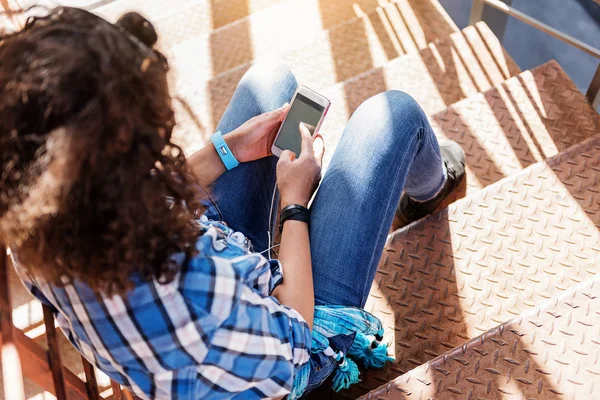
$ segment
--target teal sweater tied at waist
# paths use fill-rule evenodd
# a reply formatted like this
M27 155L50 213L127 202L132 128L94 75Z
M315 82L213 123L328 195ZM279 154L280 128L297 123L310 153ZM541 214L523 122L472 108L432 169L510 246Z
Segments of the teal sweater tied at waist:
M286 399L295 400L300 398L317 387L332 375L332 386L335 391L349 388L353 384L359 382L359 365L365 368L382 368L386 362L394 360L387 353L388 345L382 343L384 331L381 320L361 308L328 305L315 307L312 335L312 344L310 361L302 366L296 374L292 390Z

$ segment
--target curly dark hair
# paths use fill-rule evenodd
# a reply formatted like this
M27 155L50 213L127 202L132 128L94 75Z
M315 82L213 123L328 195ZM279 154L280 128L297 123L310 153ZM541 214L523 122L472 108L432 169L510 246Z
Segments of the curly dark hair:
M127 291L133 279L171 281L177 272L177 267L169 263L169 256L178 251L192 256L199 233L194 214L200 211L198 185L186 164L186 159L181 149L170 140L175 121L167 81L167 64L164 56L152 48L157 37L151 25L137 14L126 15L115 25L81 9L62 7L50 11L47 16L30 19L20 32L0 36L0 240L10 247L26 270L41 274L48 282L59 285L79 279L98 291L113 293Z

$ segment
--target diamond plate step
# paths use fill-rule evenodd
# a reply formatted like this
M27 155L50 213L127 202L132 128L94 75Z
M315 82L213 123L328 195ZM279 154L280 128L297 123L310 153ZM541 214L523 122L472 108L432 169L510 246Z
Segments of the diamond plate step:
M291 67L300 83L317 90L343 81L347 82L327 94L333 101L333 114L338 109L343 113L340 117L346 122L349 113L344 110L353 110L358 106L347 102L352 101L359 104L371 95L386 90L387 84L397 82L409 91L411 86L420 85L419 92L424 92L423 101L429 103L424 106L430 113L439 111L456 101L479 91L490 89L492 83L498 83L521 71L503 49L500 43L485 23L456 32L434 44L430 44L419 53L418 45L410 39L401 47L394 47L396 51L388 51L381 35L376 34L377 27L388 15L401 14L397 3L377 10L373 15L374 19L360 18L343 25L328 34L329 42L318 39L304 48L285 56L280 60ZM218 120L224 111L239 80L250 64L212 78L208 88L212 106L213 120ZM370 43L345 41L354 31L369 32ZM396 31L407 29L399 17L391 27ZM329 128L338 123L336 118L328 116ZM387 36L391 43L397 36ZM369 73L359 78L354 77L369 71ZM398 58L407 52L412 55ZM352 96L346 96L347 92L352 92ZM410 49L406 43L413 43ZM438 83L444 86L437 89ZM310 53L310 59L305 58Z
M377 93L392 89L404 91L414 97L428 115L439 112L454 103L500 84L521 71L503 49L498 40L485 23L480 23L453 34L447 39L429 45L427 49L401 57L385 65L325 90L323 94L332 101L331 109L322 127L327 148L333 150L340 138L346 123L352 114L361 103ZM327 151L323 162L327 165L334 151Z
M207 52L202 49L202 37L198 38L178 47L170 53L171 63L174 67L172 84L202 119L202 124L208 131L212 130L220 118L240 78L249 67L253 58L281 58L298 73L300 82L315 89L319 89L382 65L387 61L407 52L426 48L429 42L439 38L444 38L456 30L455 26L446 21L447 16L436 1L423 2L399 0L330 29L313 36L296 36L289 34L279 35L276 40L282 43L271 46L268 42L256 38L233 41L226 45L224 38L219 48L223 50L217 57L230 54L237 59L224 61L227 65L214 68L210 57L201 56ZM248 55L232 48L251 46L251 42L262 49ZM185 113L179 113L179 121L190 120ZM229 70L206 82L214 74L225 69ZM318 27L320 18L313 16L312 24ZM301 11L287 10L291 16ZM245 22L239 21L236 25L239 29ZM313 0L305 2L316 7ZM294 39L299 47L294 47ZM428 23L435 20L436 25ZM237 64L236 69L229 69Z
M515 173L532 164L553 156L575 144L600 132L600 122L597 114L589 105L576 86L555 60L512 78L490 90L457 103L431 118L432 125L441 140L447 138L460 142L467 155L467 193L473 193L490 184Z
M361 0L372 8L352 8L352 3L341 0L331 0L327 2L316 0L288 0L277 4L267 9L215 31L210 35L201 35L178 45L167 52L185 87L190 81L197 82L249 63L253 60L268 57L280 57L303 48L308 49L296 63L301 65L315 54L331 54L321 63L321 68L334 67L344 79L369 69L380 60L393 58L406 51L398 52L394 45L399 48L399 37L403 38L406 46L425 48L429 42L445 37L457 29L436 0L419 1L413 0L399 0L394 3L396 11L391 10L392 17L379 16L376 1ZM347 63L360 63L364 68L351 74L344 70ZM339 26L351 18L355 24ZM322 4L330 4L321 13ZM196 36L185 32L185 37ZM333 21L330 28L327 21Z
M419 52L415 51L384 63L379 67L326 89L338 80L333 66L327 69L329 54L304 64L292 61L304 55L304 50L288 55L286 60L301 83L321 92L333 102L322 130L327 142L327 159L331 156L341 133L350 115L358 105L372 95L392 88L404 90L416 97L428 114L439 112L452 103L483 90L488 89L521 71L505 51L485 23L480 23L475 27L469 27L429 46ZM189 113L179 108L177 115L179 124L177 135L183 144L201 146L226 108L238 82L250 65L246 65L216 77L207 83L205 89L187 84L181 84L178 91L199 115L212 115L212 118L203 117L205 128L199 130L190 118ZM347 52L352 55L352 49L348 48Z
M216 75L239 65L247 63L260 56L278 54L301 47L321 32L356 17L363 12L359 7L353 8L353 3L342 0L330 0L323 2L319 0L281 0L272 6L217 29L210 33L185 22L203 13L194 6L183 11L172 17L174 23L169 25L169 29L159 33L164 36L161 42L164 49L168 49L174 55L184 55L189 56L188 51L199 62L203 61L207 72ZM378 5L377 0L363 0L365 13L373 11ZM322 9L323 4L332 6Z
M415 369L361 398L366 400L385 399L473 399L477 398L496 399L519 398L558 399L593 399L600 383L600 370L598 363L600 348L600 295L600 277L594 278L535 309L490 330L462 346L454 348L441 356Z
M131 11L138 11L152 22L159 33L161 47L168 48L200 34L208 34L213 30L253 14L280 2L279 0L169 0L167 8L164 0L118 0L94 9L93 12L112 22L116 21L122 14Z
M205 50L219 50L220 57L241 56L252 57L252 43L246 40L267 41L281 44L281 39L293 37L301 41L303 37L310 38L322 30L327 30L348 20L372 11L381 4L386 5L391 0L359 0L351 2L343 0L170 0L168 8L161 0L119 0L93 10L97 14L113 22L122 14L129 11L138 11L154 24L159 34L159 45L164 51L191 40ZM424 18L431 17L431 11L425 10ZM250 47L240 46L240 40L245 41ZM210 56L209 51L195 56Z
M161 19L169 18L171 16L180 12L185 9L196 6L201 6L205 11L203 16L205 20L199 22L197 29L201 32L209 33L212 29L210 7L210 0L169 0L169 7L165 7L165 2L160 0L116 0L92 9L90 11L109 21L114 23L122 14L132 11L136 11L140 13L154 24L158 24Z
M447 208L390 235L383 254L366 308L382 319L387 329L386 340L392 344L390 351L398 360L382 371L367 371L358 385L342 396L354 398L385 383L549 299L574 285L600 273L600 136L600 116L590 107L581 94L554 61L507 81L507 86L525 85L531 96L516 96L519 113L510 116L512 108L499 101L503 92L497 89L461 102L433 118L441 121L454 138L471 138L471 128L465 122L456 123L446 116L463 109L465 118L479 120L477 138L485 138L488 149L480 158L502 155L492 167L513 175L500 180L504 174L495 174L497 182L452 204ZM482 149L468 153L468 162L472 169ZM526 136L516 141L518 133ZM543 155L553 157L543 161Z

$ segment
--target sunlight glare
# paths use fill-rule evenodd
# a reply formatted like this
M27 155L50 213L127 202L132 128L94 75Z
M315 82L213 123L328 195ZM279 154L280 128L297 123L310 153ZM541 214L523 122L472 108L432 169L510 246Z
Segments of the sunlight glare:
M15 344L11 342L2 345L1 350L2 376L4 384L4 391L7 399L14 399L16 400L25 398L24 393L23 378L19 353Z
M56 395L55 397L52 393L45 391L41 393L39 393L27 399L30 400L56 400Z
M33 300L29 302L14 308L12 314L13 322L16 328L23 330L42 321L43 319L43 313L42 306L40 302L36 300Z
M498 92L519 129L522 137L537 161L541 161L546 158L551 157L557 154L559 150L552 136L548 130L544 121L547 117L547 113L541 99L541 94L533 76L530 72L521 74L521 80L508 82L509 91L502 90ZM513 103L518 102L518 109Z

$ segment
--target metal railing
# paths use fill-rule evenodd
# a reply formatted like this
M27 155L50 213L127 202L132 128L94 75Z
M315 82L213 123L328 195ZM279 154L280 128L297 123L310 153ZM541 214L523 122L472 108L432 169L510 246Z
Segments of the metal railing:
M544 23L510 6L511 0L505 0L505 2L500 0L472 0L472 6L470 18L470 24L474 24L482 20L486 20L486 5L500 11L508 16L511 16L558 39L563 41L576 48L600 60L600 50ZM595 109L600 105L600 62L586 92L586 97ZM499 21L495 21L496 24L501 23L497 26L503 33L507 18L504 18Z

